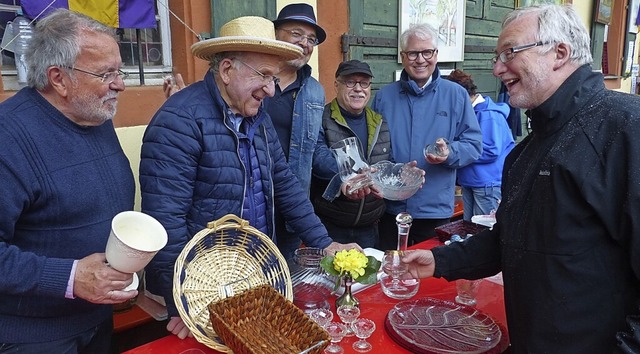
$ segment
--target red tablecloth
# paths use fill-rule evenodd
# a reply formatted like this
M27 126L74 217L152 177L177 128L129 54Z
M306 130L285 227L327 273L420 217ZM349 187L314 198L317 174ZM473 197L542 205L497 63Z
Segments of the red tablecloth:
M400 301L386 297L377 283L376 285L355 294L360 301L361 317L372 319L377 327L374 333L368 340L373 346L372 353L379 353L383 347L385 354L398 353L411 353L390 338L384 328L384 320L394 305ZM170 335L125 352L128 354L173 354L220 353L211 349L191 338L180 340L176 336ZM483 280L480 285L476 308L489 315L504 328L506 324L506 318L503 299L503 286L487 280ZM414 298L429 297L453 301L456 294L455 282L448 282L443 279L430 278L421 280L419 292ZM357 340L356 336L343 339L339 344L345 349L345 353L356 353L351 346ZM419 244L411 248L429 249L440 244L437 240L433 239ZM335 303L332 309L335 313ZM334 319L340 321L336 315ZM507 337L507 332L502 334Z

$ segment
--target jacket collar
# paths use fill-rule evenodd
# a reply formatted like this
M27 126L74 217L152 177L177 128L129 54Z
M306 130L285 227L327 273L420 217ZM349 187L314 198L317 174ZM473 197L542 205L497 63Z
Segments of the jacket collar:
M551 134L559 129L575 115L579 109L592 100L592 96L605 89L601 73L593 72L590 64L585 64L579 68L566 79L552 96L539 106L525 112L525 113L531 120L532 131L545 135Z
M431 77L431 82L423 89L412 79L409 76L405 69L403 69L401 74L400 81L402 92L415 96L421 96L431 91L435 90L439 83L441 77L438 65L436 65L435 69Z

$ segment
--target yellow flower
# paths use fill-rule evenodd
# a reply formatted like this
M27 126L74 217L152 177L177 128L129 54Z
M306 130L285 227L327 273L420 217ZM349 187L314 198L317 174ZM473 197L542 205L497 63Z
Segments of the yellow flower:
M355 249L351 249L349 250L342 250L336 253L333 263L333 266L336 271L342 275L348 272L354 280L361 276L365 274L365 269L368 263L368 257Z

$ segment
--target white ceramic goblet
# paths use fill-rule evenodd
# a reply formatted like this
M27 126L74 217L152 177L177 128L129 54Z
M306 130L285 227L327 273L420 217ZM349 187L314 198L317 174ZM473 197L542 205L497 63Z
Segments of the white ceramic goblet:
M154 218L146 214L135 211L125 211L117 214L112 221L111 232L107 241L105 256L110 267L124 273L134 273L134 283L136 282L135 273L143 269L150 261L156 253L166 245L167 241L167 233L164 227ZM125 289L129 290L130 286Z

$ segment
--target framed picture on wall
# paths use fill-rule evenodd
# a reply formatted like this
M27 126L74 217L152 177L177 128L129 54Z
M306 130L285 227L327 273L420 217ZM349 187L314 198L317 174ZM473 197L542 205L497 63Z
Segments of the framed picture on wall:
M595 5L595 17L596 15L595 21L602 24L609 24L611 20L613 4L613 0L596 0Z
M561 5L564 4L571 4L573 0L517 0L516 3L516 7L523 7L540 4L544 4L548 3Z
M465 16L466 0L400 0L399 5L399 18L400 28L398 32L399 36L412 25L424 23L430 24L437 33L438 41L437 45L438 49L438 62L460 62L464 60ZM400 49L398 47L398 62L401 63Z

